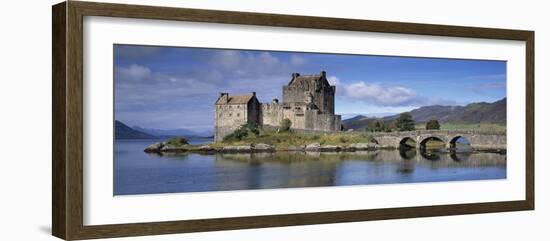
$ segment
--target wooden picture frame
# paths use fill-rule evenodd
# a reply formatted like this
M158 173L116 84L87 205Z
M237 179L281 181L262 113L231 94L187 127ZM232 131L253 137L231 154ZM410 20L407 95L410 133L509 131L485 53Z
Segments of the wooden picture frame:
M52 49L53 115L52 180L52 232L54 236L68 240L181 233L239 229L349 222L422 217L528 210L534 210L534 32L530 31L393 22L254 13L175 8L71 1L53 5L52 27ZM83 224L83 63L83 16L102 16L124 18L133 18L270 26L407 34L522 41L526 43L525 55L526 59L526 151L525 200L519 200L483 203L425 206L292 214L159 222L87 226Z

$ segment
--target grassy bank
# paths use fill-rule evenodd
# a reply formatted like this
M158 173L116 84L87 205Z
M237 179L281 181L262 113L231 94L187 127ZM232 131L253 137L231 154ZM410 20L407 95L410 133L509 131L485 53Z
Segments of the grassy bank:
M259 134L250 134L240 139L234 139L230 138L220 142L214 143L212 147L220 147L228 145L237 145L256 144L263 143L275 146L276 147L281 147L300 146L314 143L318 143L322 145L342 145L344 146L353 143L369 143L373 141L372 136L367 133L296 133L291 131L283 132L278 132L275 130L265 130L259 130Z

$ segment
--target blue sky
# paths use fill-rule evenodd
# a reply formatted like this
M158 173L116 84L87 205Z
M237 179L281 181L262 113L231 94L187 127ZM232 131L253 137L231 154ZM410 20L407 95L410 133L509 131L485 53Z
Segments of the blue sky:
M317 74L322 70L326 70L329 81L336 86L336 113L348 118L358 114L377 116L389 113L397 113L428 105L463 105L474 102L492 102L506 97L506 62L502 61L423 58L287 52L214 49L196 48L114 45L115 118L129 125L163 129L185 128L200 131L213 130L213 104L221 91L236 95L256 92L261 102L268 102L275 97L281 99L283 85L287 84L293 71L303 74Z

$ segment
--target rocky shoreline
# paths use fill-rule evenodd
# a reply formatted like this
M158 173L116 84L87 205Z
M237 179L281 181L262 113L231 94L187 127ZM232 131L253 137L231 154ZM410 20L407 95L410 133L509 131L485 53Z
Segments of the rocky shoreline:
M354 143L347 145L322 145L319 143L314 143L306 145L292 146L277 146L261 143L257 144L239 145L214 146L208 145L197 145L185 144L176 146L167 142L159 142L151 145L144 149L144 152L149 153L163 154L164 153L200 153L205 154L228 153L267 153L281 151L310 152L347 152L364 151L387 150L393 150L397 148L388 146L382 146L375 143ZM483 148L479 149L472 149L471 152L480 152L502 154L506 154L506 149L500 149Z
M364 151L382 149L392 149L388 147L384 147L374 143L355 143L344 146L336 145L322 145L319 143L314 143L306 145L281 147L277 147L272 145L262 143L246 145L229 145L220 147L207 145L191 145L189 144L177 146L169 144L165 142L159 142L151 145L144 149L144 152L149 153L182 153L186 152L205 153L255 153L264 152L287 151L327 152L341 152Z

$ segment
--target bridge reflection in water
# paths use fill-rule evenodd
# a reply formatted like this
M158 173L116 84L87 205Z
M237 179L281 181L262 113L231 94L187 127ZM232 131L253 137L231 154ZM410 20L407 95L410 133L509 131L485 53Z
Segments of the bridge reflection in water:
M215 165L219 173L227 173L219 176L217 189L222 190L257 189L295 187L308 187L354 185L443 181L493 179L506 178L506 156L501 154L473 152L459 150L447 151L433 150L423 151L413 148L407 149L403 148L398 150L384 150L359 152L290 152L239 154L217 154Z

